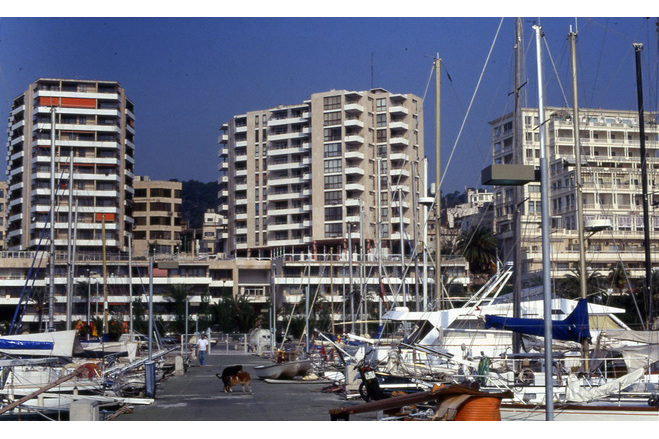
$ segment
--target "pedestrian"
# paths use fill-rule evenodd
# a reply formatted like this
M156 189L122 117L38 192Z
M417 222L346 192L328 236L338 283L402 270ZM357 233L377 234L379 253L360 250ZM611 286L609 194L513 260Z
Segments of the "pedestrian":
M197 341L196 346L196 353L199 359L200 367L204 367L206 362L206 356L209 351L209 343L206 338L206 334L202 333L201 338Z

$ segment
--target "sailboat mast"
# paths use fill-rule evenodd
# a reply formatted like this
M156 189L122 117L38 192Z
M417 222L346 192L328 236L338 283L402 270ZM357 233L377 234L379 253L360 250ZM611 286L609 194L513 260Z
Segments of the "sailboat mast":
M651 266L650 243L648 193L647 168L647 163L645 139L644 124L644 110L642 80L641 53L643 46L641 43L634 43L636 62L636 77L639 120L639 130L640 144L641 164L642 186L643 210L644 238L645 256L646 295L647 305L646 310L647 314L647 318L646 322L648 326L652 325L653 316L652 289L652 271Z
M51 155L50 159L51 163L50 188L50 207L51 211L50 222L49 279L48 310L48 331L54 331L54 290L55 256L55 224L56 220L55 203L55 138L56 132L55 128L56 118L56 108L52 106L51 113Z
M541 207L543 287L544 310L545 386L546 420L553 421L553 386L552 363L552 315L550 245L549 198L549 174L544 125L545 120L544 113L543 71L542 56L542 28L538 25L533 25L536 36L537 72L538 78L538 101L540 156L541 186Z
M435 169L436 173L435 177L435 207L436 211L435 226L435 291L437 303L437 310L442 310L443 294L441 271L441 193L440 189L441 173L440 148L441 142L441 115L440 111L441 71L441 61L438 56L434 61L435 71L435 143L436 147L435 152Z
M585 300L587 296L587 276L585 254L585 246L583 216L583 195L582 191L583 187L581 167L580 126L578 97L577 78L576 55L576 32L570 32L568 36L570 40L572 83L573 121L574 152L575 156L575 179L576 199L577 215L576 220L578 234L579 252L579 257L580 297ZM585 337L582 343L585 362L585 372L588 373L589 369L589 342Z
M515 156L513 160L514 164L523 164L522 141L522 122L521 99L522 76L523 66L523 39L522 18L516 18L515 54L514 115L514 146L513 150ZM513 299L513 318L521 318L521 305L522 273L521 228L520 205L522 202L522 187L515 187L513 193L514 211L514 241L512 244L514 248L514 276ZM513 352L518 354L521 350L521 336L518 332L513 332Z
M73 148L71 147L69 151L69 159L68 204L68 221L67 250L67 284L66 307L66 325L65 327L67 330L71 328L72 312L72 300L73 278L73 265L72 242L72 223L73 209L72 205L73 197Z

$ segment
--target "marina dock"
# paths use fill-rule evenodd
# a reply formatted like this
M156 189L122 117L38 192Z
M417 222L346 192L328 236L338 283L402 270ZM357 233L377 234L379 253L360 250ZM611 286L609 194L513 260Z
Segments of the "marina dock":
M333 383L325 381L313 383L271 383L258 379L254 372L254 366L269 364L269 360L254 354L234 353L229 354L212 352L207 358L206 367L199 367L198 362L194 360L185 375L171 377L157 385L155 403L148 406L135 406L130 413L125 413L116 417L116 421L330 421L329 410L343 406L363 403L361 399L349 401L334 393L325 393L321 391ZM239 364L252 376L252 393L243 392L241 386L233 387L233 393L224 393L222 383L215 374L220 373L224 367ZM354 417L354 420L376 420L376 413L368 413Z

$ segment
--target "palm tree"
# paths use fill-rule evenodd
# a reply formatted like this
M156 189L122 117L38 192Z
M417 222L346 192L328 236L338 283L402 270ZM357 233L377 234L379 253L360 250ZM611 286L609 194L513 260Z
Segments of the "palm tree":
M496 257L497 248L496 241L491 231L483 227L477 226L473 226L470 230L462 232L456 243L456 249L468 261L470 271L475 274L479 274L488 273L492 271Z
M41 331L42 327L43 319L44 312L47 307L47 301L48 297L45 288L39 287L35 287L32 291L29 298L30 301L34 302L34 308L37 315L38 326L38 330Z
M624 265L619 262L611 269L607 277L607 280L611 285L614 291L621 292L627 285L627 277L625 271Z

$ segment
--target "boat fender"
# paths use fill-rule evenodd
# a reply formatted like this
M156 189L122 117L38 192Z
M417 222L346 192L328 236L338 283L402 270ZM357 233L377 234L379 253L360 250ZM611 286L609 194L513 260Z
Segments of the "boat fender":
M648 405L652 407L659 407L659 394L653 394L649 397L648 401Z
M94 363L86 363L79 366L76 370L80 373L80 377L85 378L93 378L100 375L100 369L98 365Z
M534 377L534 373L531 369L527 368L523 368L520 372L518 376L518 381L525 385L529 385L533 383Z

